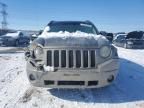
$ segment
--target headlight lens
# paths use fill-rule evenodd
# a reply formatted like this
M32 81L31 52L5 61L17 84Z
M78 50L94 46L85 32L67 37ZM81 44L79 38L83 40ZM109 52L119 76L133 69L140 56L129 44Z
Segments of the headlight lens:
M111 48L108 46L104 46L100 48L100 56L104 58L106 58L110 56L111 52Z
M43 56L43 52L44 54L43 50L44 49L39 46L38 45L34 51L34 54L36 58L42 58Z

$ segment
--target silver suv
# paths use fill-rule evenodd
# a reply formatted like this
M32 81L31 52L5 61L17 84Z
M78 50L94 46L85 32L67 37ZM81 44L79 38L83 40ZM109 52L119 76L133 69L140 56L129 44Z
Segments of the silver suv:
M27 62L27 72L28 78L31 84L38 87L61 88L96 88L105 86L111 84L116 77L118 70L119 65L118 58L117 49L112 45L109 42L104 36L100 35L97 29L94 24L89 21L51 21L46 27L41 35L37 39L32 42L25 53L25 55Z

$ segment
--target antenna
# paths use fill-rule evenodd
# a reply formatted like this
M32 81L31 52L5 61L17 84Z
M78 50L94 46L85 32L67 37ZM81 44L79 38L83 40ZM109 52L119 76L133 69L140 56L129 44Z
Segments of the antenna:
M7 28L7 23L8 25L7 21L7 17L8 13L6 11L7 5L1 2L0 3L1 8L2 6L2 10L0 12L3 18L1 23L2 25L2 30L6 30Z

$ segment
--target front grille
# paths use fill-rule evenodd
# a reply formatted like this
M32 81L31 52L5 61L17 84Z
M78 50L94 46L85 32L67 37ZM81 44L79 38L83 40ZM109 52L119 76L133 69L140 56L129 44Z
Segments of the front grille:
M58 81L58 85L85 85L85 82L83 81Z
M98 81L88 81L88 86L94 86L98 85Z
M96 50L48 50L47 53L47 66L51 66L63 68L92 68L96 67Z

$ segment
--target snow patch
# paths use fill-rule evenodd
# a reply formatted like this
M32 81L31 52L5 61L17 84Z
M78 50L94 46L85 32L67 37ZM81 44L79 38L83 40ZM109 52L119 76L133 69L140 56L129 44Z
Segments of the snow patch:
M108 43L110 42L106 39L107 38L101 35L98 35L94 34L86 33L79 31L73 32L71 33L66 31L62 32L64 31L54 32L46 32L44 31L39 37L43 38L47 41L45 41L45 45L55 45L59 46L57 45L72 46L78 45L93 46L98 46L103 45Z
M48 66L44 65L44 67L43 65L44 71L49 72L49 71L53 72L54 71L54 67L52 66Z
M93 39L94 38L96 40L101 37L102 38L106 39L104 36L100 35L93 34L89 33L85 33L80 31L73 32L71 33L67 31L62 32L64 31L54 32L47 32L45 31L42 33L43 34L38 37L49 38L55 38L53 37L58 38L63 38L61 39L71 38L84 38Z

